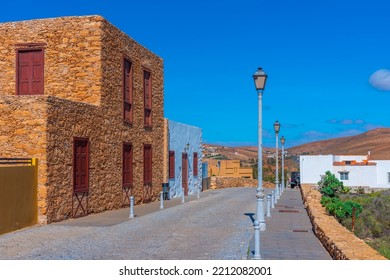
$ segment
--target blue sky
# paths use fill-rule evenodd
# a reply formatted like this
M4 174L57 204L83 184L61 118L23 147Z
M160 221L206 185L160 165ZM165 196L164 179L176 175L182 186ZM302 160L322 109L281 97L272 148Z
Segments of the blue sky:
M280 136L286 136L286 147L329 138L354 135L379 127L390 127L389 105L390 99L390 2L386 0L356 1L348 0L271 0L199 0L193 1L180 0L117 1L93 0L41 1L37 2L21 0L14 3L6 2L1 5L0 22L75 15L101 15L134 39L164 59L165 83L165 116L170 119L203 128L203 142L228 145L257 145L257 98L252 76L260 65L269 75L263 98L263 145L273 148L275 140L273 124L277 119L281 124Z

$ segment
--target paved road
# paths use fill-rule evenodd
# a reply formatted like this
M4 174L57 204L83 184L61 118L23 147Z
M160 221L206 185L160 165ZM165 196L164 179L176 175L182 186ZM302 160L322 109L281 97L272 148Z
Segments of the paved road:
M129 219L129 209L122 209L43 226L36 226L0 236L0 259L92 259L113 260L117 259L156 260L162 259L232 260L252 258L254 253L253 218L256 206L255 188L233 188L220 190L210 190L202 193L198 199L196 195L187 197L183 205L180 199L165 201L165 209L160 210L160 202L151 203L135 207L135 219ZM266 218L267 230L261 233L261 258L267 260L330 260L331 258L315 236L308 216L303 204L299 189L286 189L271 211L271 217ZM265 189L266 195L271 190Z
M203 192L199 199L192 197L191 201L162 210L148 211L146 207L159 207L159 203L137 207L135 209L136 218L128 220L128 209L119 210L64 222L42 226L36 226L0 236L0 259L114 259L136 259L141 260L154 259L200 259L246 259L249 244L253 234L253 226L250 215L255 212L255 188L233 188ZM170 203L175 205L175 200Z

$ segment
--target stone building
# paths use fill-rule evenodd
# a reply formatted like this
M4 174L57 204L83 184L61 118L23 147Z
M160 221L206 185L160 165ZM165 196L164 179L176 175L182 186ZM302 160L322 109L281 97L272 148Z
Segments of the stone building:
M157 199L163 180L164 119L163 114L163 60L145 48L100 16L54 18L5 23L0 24L0 157L31 157L39 159L38 192L38 216L41 223L58 221L69 218L119 208L128 204L130 194L134 196L137 204Z
M241 160L224 160L210 159L206 159L206 160L208 164L208 176L232 177L253 179L253 169L250 167L242 167L240 161Z

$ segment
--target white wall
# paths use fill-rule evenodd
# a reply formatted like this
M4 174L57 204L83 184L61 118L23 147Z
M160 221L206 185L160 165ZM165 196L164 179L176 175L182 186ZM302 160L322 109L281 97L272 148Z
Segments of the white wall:
M375 165L371 165L357 166L347 165L345 166L333 166L333 172L336 176L343 184L344 186L353 187L376 187L377 184L376 167ZM341 180L340 176L340 172L348 172L348 180ZM349 158L345 160L350 160Z
M302 184L316 184L321 179L321 175L324 175L327 170L333 172L333 155L305 155L300 157L300 174L301 178L300 179Z
M334 155L334 160L335 162L348 161L352 161L354 160L358 162L361 162L367 158L367 156L352 155Z
M185 150L188 142L189 148L187 152L188 156L188 194L196 194L198 189L202 187L202 129L197 127L169 120L168 121L168 150L175 152L175 179L169 179L170 193L170 198L177 197L182 195L182 154ZM193 153L197 151L198 157L198 176L193 176Z
M377 186L380 188L390 188L390 184L388 181L388 173L390 173L390 161L388 160L375 160L374 162L378 163L377 164Z

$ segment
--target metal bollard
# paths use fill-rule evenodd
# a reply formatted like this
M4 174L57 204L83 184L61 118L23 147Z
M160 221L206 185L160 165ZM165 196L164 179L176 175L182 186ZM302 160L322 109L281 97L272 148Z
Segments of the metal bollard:
M164 194L161 190L160 195L160 209L164 209Z
M269 194L267 196L267 217L271 217L271 210L270 212L271 206L271 196L273 195Z
M275 208L275 192L274 189L271 193L271 208Z
M134 218L134 198L132 195L130 198L130 214L129 218L131 219Z
M184 188L182 188L182 199L181 203L185 203L184 192Z
M254 226L255 244L255 250L254 254L253 259L258 260L262 259L261 258L260 251L260 227L259 222L260 221L256 220L254 222Z

